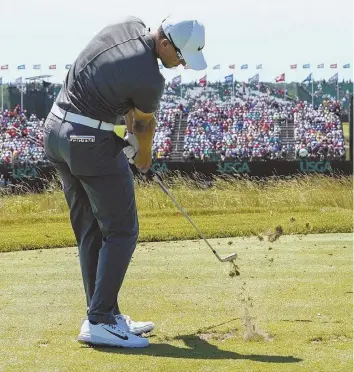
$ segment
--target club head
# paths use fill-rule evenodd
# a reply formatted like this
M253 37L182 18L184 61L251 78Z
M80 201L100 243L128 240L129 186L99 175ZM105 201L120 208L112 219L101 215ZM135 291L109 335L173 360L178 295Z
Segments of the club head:
M223 258L222 259L223 262L228 262L232 261L237 258L237 253L233 253Z

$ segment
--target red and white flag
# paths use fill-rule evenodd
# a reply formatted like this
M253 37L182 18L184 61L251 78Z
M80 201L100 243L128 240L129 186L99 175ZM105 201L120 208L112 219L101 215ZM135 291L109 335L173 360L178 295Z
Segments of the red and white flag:
M3 65L1 66L1 70L8 70L8 63L7 65Z
M330 68L337 68L337 63L336 64L332 64L331 63Z
M235 64L232 64L230 65L229 66L230 69L235 69Z
M297 64L293 64L291 65L290 66L291 69L296 69L297 68Z
M276 77L275 81L278 82L284 82L285 80L285 73L281 74L280 76Z
M203 77L199 79L199 84L202 86L206 86L207 82L207 75L203 76Z
M50 64L49 69L56 69L56 65L51 65Z

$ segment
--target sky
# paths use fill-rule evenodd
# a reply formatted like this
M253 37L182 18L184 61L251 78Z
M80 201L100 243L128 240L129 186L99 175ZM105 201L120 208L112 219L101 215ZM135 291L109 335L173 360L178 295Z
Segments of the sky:
M234 80L245 81L259 71L261 81L274 81L276 76L285 73L287 82L304 80L312 71L314 79L327 79L338 72L339 80L353 78L353 0L295 0L248 0L243 2L230 0L202 1L181 0L174 2L158 0L149 3L145 0L125 1L102 0L90 3L86 0L63 0L51 2L46 0L18 0L14 3L7 1L1 5L0 39L0 65L9 65L9 70L0 72L4 82L13 81L20 76L24 78L44 74L54 75L48 81L62 83L67 72L65 65L73 62L84 47L102 28L126 16L132 15L141 18L147 26L153 30L157 29L163 19L170 14L187 18L197 19L205 25L206 33L206 44L203 50L209 67L203 71L184 70L182 65L175 70L161 69L167 82L181 73L183 83L197 80L205 75L209 81L224 81L225 76L234 73ZM41 64L41 71L31 69L33 64ZM17 65L26 64L26 70L17 70ZM338 69L330 69L329 64L338 64ZM311 64L311 69L303 69L302 64ZM324 63L325 69L316 69L319 63ZM56 64L57 70L48 70L51 64ZM248 70L240 70L242 64L248 64ZM256 64L263 64L263 70L256 70ZM298 68L294 70L289 69L291 64L297 64ZM343 64L350 63L350 69L343 69ZM235 64L235 71L228 68L229 64ZM221 66L220 70L212 69L217 63Z

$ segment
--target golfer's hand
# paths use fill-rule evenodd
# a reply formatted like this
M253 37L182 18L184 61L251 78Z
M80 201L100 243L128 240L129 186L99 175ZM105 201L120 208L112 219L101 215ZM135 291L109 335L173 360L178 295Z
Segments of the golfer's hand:
M126 136L123 138L131 145L124 148L123 151L125 154L129 162L129 163L133 164L134 162L134 158L136 155L139 148L139 144L137 139L133 133L129 133L129 131Z
M139 149L135 157L134 162L135 166L137 167L139 171L145 173L150 169L152 162L152 154L151 150L145 150Z

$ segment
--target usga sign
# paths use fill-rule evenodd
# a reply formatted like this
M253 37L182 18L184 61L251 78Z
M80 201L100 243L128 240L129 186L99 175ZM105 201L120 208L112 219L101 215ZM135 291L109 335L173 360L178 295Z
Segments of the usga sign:
M247 162L225 162L223 165L220 161L217 166L217 172L221 174L244 173L250 173L250 169Z
M322 173L329 172L333 172L333 170L329 161L313 161L315 162L307 161L300 161L300 171L305 172L313 172Z

